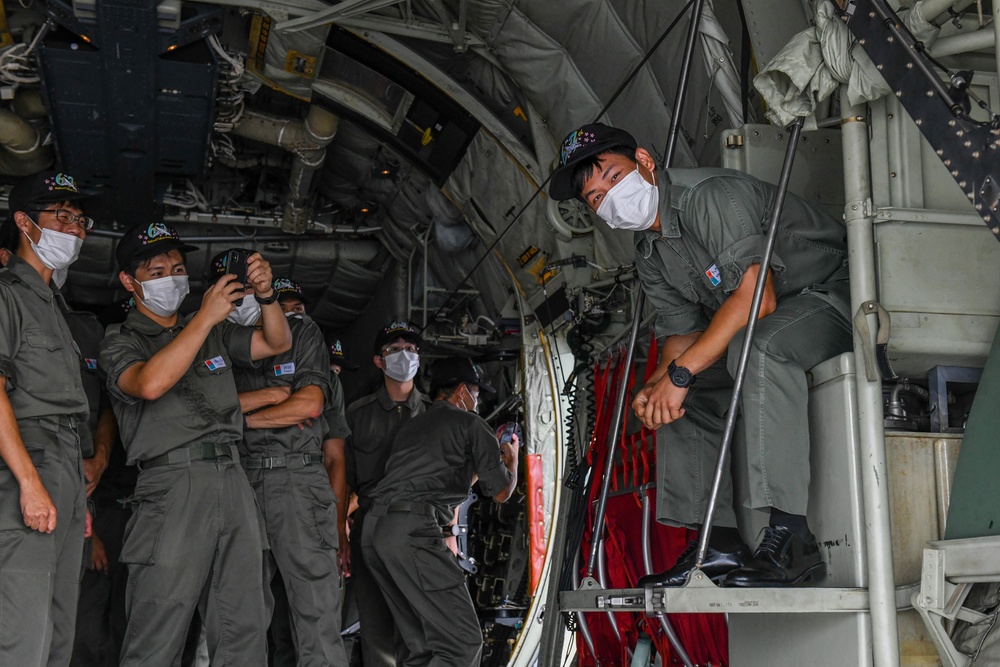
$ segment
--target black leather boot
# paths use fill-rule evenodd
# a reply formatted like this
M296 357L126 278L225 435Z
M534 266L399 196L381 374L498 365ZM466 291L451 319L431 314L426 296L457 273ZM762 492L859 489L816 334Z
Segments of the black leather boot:
M783 526L769 526L764 529L763 537L752 558L741 568L732 570L723 581L722 586L745 587L800 586L821 583L826 577L826 565L822 560L820 550L815 538L811 533L806 540Z
M673 567L664 572L643 577L637 582L637 587L679 587L685 584L690 573L696 569L695 565L698 540L692 540ZM702 570L713 582L718 583L731 571L740 567L749 560L751 554L748 547L742 544L734 551L723 551L709 544Z

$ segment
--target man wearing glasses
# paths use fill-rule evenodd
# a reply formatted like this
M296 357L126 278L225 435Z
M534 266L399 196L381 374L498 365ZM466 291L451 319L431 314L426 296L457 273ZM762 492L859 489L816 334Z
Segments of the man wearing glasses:
M360 618L364 667L389 667L403 663L401 652L404 645L394 624L392 614L375 579L366 565L361 550L361 537L365 513L371 506L371 492L382 478L394 435L402 424L428 407L431 401L413 385L419 366L419 347L423 341L415 329L404 321L395 321L384 327L376 336L373 362L383 373L383 382L376 392L357 400L348 407L347 420L351 433L346 443L347 485L358 497L359 509L355 512L350 534L350 572Z
M78 203L85 198L72 177L63 173L42 173L20 183L11 191L4 234L18 234L16 250L0 274L0 517L0 651L4 664L29 666L68 665L72 654L85 525L85 506L79 428L85 428L89 411L80 371L80 357L56 295L50 286L54 272L65 270L76 258L93 220L83 215Z

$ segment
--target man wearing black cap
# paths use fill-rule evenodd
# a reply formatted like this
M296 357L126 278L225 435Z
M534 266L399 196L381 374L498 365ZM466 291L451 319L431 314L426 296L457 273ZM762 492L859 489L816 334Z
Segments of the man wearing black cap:
M633 401L633 409L647 428L658 429L657 519L674 526L698 527L703 519L728 404L764 247L775 187L743 173L724 169L657 169L654 159L625 131L594 123L571 133L563 143L560 165L552 175L550 194L556 200L579 198L613 228L635 230L636 272L656 312L655 334L665 337L658 368ZM704 571L714 580L730 586L772 586L814 583L824 578L827 569L805 518L810 474L806 370L851 348L846 237L844 224L788 192L781 215L741 401L750 485L749 507L770 513L770 524L752 557L738 534L731 479L722 488ZM694 542L670 571L644 578L643 585L681 586L695 566Z
M116 250L121 283L137 302L118 332L107 335L98 362L105 375L129 461L139 463L140 473L133 499L134 513L124 539L120 560L129 564L128 625L120 663L125 666L171 665L181 650L196 606L204 622L213 663L263 666L266 652L261 550L267 545L260 519L236 446L243 434L243 417L231 369L285 352L292 345L288 324L276 302L269 264L256 252L249 257L247 276L257 302L262 304L261 329L245 327L226 321L238 299L245 296L244 285L233 282L235 275L226 273L205 292L199 312L182 319L177 312L189 289L184 254L197 249L182 242L176 231L163 223L135 226L123 235Z
M10 213L0 232L14 250L0 274L0 512L0 652L6 665L68 665L71 656L83 549L85 510L80 444L89 411L80 371L82 362L66 320L60 295L50 287L54 270L65 270L76 258L92 222L78 206L85 197L71 176L55 172L36 175L17 184L9 196Z
M292 348L286 352L264 360L259 367L233 369L245 424L240 449L241 461L261 508L271 549L264 556L264 585L268 622L276 612L271 592L272 581L279 572L287 595L278 612L290 616L295 651L298 667L323 667L348 663L340 633L340 591L336 551L338 544L335 498L324 464L322 441L324 430L320 416L333 391L326 344L319 326L304 314L285 313L292 335ZM248 296L229 317L238 316L241 324L255 326L260 318L260 306ZM226 273L227 250L212 259L212 281Z
M366 513L371 504L371 492L382 477L393 436L403 423L424 411L430 402L415 386L414 379L419 368L419 348L423 341L413 326L403 321L393 321L381 329L375 338L373 364L383 372L383 381L376 392L355 401L347 408L347 421L351 434L346 444L347 487L358 496L358 510L354 512L350 538L349 561L344 563L351 576L351 585L357 600L361 627L361 648L365 667L390 667L403 662L405 647L393 621L393 617L380 589L366 565L361 547L361 537Z
M287 278L276 278L274 282L274 286L278 296L279 303L286 314L291 313L305 314L308 300L299 284Z
M476 413L480 392L494 393L470 359L457 357L436 361L431 370L433 404L427 411L403 424L394 437L384 476L371 493L372 502L362 537L362 549L368 565L384 594L409 653L409 664L436 664L463 667L479 665L482 646L482 631L460 567L444 542L444 531L453 519L455 508L467 498L471 485L478 480L481 493L503 504L512 494L517 482L518 440L499 444L493 430Z

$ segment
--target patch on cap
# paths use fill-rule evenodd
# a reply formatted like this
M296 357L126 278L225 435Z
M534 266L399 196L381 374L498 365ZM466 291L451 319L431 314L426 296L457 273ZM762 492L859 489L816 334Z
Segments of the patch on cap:
M74 178L70 175L59 172L43 179L49 191L60 191L69 192L75 194L80 194Z
M181 242L179 235L176 230L161 222L159 223L153 223L148 226L145 231L141 231L136 237L143 246L148 246L154 243L170 240Z
M564 141L561 150L561 163L565 164L571 159L574 152L580 148L597 141L595 133L582 128L569 134Z

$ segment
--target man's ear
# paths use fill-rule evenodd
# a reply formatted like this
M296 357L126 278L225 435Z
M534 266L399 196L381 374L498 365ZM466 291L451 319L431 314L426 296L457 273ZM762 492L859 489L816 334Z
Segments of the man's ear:
M382 370L385 370L385 363L383 358L379 355L373 355L373 362L376 367Z
M656 162L646 149L640 147L636 149L635 155L636 161L650 172L654 172L656 169Z
M33 226L31 218L25 213L21 211L16 211L13 216L13 219L16 226L21 232L29 232L29 229Z
M134 283L134 279L131 275L124 271L119 271L119 279L124 288L129 292L134 294L136 291L136 287Z

